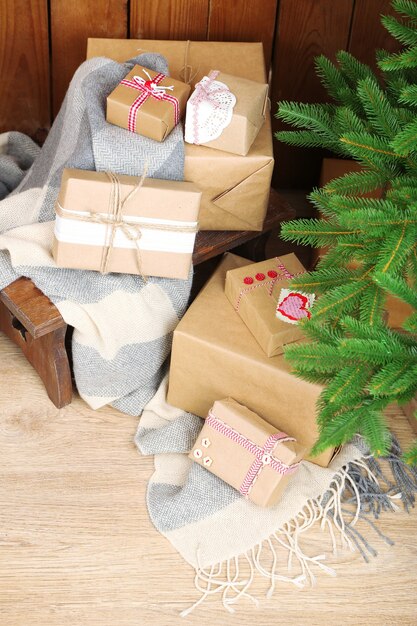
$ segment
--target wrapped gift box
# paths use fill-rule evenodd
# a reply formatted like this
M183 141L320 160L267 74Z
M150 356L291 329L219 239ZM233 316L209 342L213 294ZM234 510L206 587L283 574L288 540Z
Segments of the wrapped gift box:
M116 177L105 172L92 172L84 170L64 169L61 186L56 205L56 217L53 253L57 265L61 267L147 275L187 279L189 274L196 231L201 192L191 183L151 179L145 179L141 187L128 199L129 194L134 191L140 181L138 177L120 175ZM122 205L120 223L116 226L118 218L114 212L111 202L116 184L119 188Z
M216 71L212 71L197 84L195 90L187 102L185 126L185 142L201 145L245 156L259 132L265 120L268 98L268 85Z
M297 469L303 452L294 439L274 428L249 409L230 398L215 402L209 412L199 437L190 453L189 457L229 484L254 503L264 507L272 506L277 503L291 476Z
M224 291L226 271L250 264L247 260L228 253L215 273L191 305L174 332L168 395L168 403L205 418L215 400L230 396L253 411L270 424L296 438L300 445L310 451L318 436L318 427L316 421L316 404L323 386L297 378L283 355L267 357L252 334L230 305ZM326 467L334 452L330 448L318 456L310 458L313 462Z
M261 231L268 204L274 162L273 158L272 137L269 111L266 111L265 122L246 157L191 144L185 144L185 180L195 183L202 192L199 226L200 230L246 230ZM186 81L192 78L191 85L195 84L214 67L228 74L265 84L266 80L262 43L197 42L145 40L88 39L87 57L105 56L121 62L136 56L142 52L148 51L162 54L168 60L171 77Z
M172 78L143 67L136 64L128 74L107 98L107 109L106 118L108 122L158 141L163 141L183 116L190 91L190 86Z
M242 319L257 340L267 356L271 357L282 353L285 345L301 339L304 335L294 322L297 314L302 318L310 315L310 304L313 299L313 295L307 298L308 306L303 305L302 299L306 299L306 294L299 292L302 297L297 299L296 303L299 307L294 311L289 312L285 309L289 302L289 297L295 298L298 292L291 290L287 295L287 288L292 278L306 271L293 253L280 258L276 258L228 271L226 275L225 292L234 309ZM277 318L277 311L282 313ZM281 291L285 297L280 298ZM280 304L284 307L281 312Z

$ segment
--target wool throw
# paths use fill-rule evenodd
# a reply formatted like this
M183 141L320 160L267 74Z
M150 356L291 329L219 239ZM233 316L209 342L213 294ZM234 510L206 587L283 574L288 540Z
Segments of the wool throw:
M325 573L334 576L335 572L326 562L329 553L334 557L343 549L358 550L366 561L377 553L364 535L367 527L380 535L389 545L393 543L378 530L373 521L385 510L398 510L401 502L407 510L414 505L417 488L417 470L406 466L400 458L401 452L395 439L391 453L385 463L393 470L388 478L377 461L370 454L362 439L358 437L342 448L326 469L304 460L291 478L280 501L272 508L262 508L250 502L234 489L187 456L199 435L203 422L201 418L171 406L166 402L167 376L154 397L144 409L134 441L143 455L154 455L155 471L149 482L147 493L147 505L150 517L156 529L166 537L181 555L195 569L195 585L200 594L195 604L184 609L181 615L186 616L209 596L219 597L225 609L232 613L237 602L245 596L257 604L259 600L251 594L252 583L258 575L269 582L268 598L280 584L289 584L299 588L314 584L318 573ZM315 524L322 525L323 541L312 554L314 546L304 550L303 541L306 533Z
M94 409L110 403L125 413L139 415L158 387L163 374L163 364L170 350L172 332L185 310L192 280L176 280L150 277L146 283L140 276L113 274L57 268L51 254L55 213L54 208L64 167L111 172L141 176L146 164L148 177L183 181L184 159L183 130L178 125L162 144L107 123L105 117L105 99L136 63L167 75L168 69L165 58L152 54L143 54L121 65L106 58L94 58L82 64L75 74L60 111L41 151L30 139L19 133L11 132L0 135L0 197L4 198L0 203L0 290L20 276L29 277L36 285L58 308L66 323L73 327L72 350L75 381L80 395Z

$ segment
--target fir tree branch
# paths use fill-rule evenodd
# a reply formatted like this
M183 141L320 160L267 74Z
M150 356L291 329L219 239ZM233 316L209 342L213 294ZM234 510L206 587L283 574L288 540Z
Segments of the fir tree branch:
M409 85L404 87L401 92L399 98L400 103L412 106L417 106L417 85Z
M415 290L410 288L406 281L397 275L393 276L387 273L375 271L373 277L374 281L384 290L410 305L413 309L417 310L417 294Z
M290 221L283 224L280 235L283 240L287 241L291 241L315 247L325 246L334 242L335 237L339 238L345 236L355 234L356 231L348 230L341 228L329 221L313 219L300 219L298 220Z
M324 191L328 194L348 195L355 194L362 194L373 191L379 188L384 188L389 178L381 172L377 171L364 171L362 172L353 172L332 180L324 187Z
M412 0L393 0L392 5L396 12L406 17L413 21L417 21L417 7L416 3Z
M393 54L379 64L381 69L386 72L404 69L407 68L415 68L417 65L417 47L412 48L396 54Z
M359 82L357 91L363 106L373 127L374 131L381 133L386 137L390 138L395 136L400 130L400 126L398 121L398 117L393 109L386 96L375 79L368 78Z
M376 267L376 272L386 273L387 272L398 272L405 262L411 247L415 241L415 228L405 222L401 227L393 228L390 233L386 236L385 241L381 249L378 263Z
M417 32L415 27L409 26L405 24L398 21L395 17L386 15L381 17L382 24L383 24L390 34L403 44L409 46L417 45Z
M361 157L363 151L365 153L369 152L391 157L396 160L402 157L390 149L389 148L390 143L382 138L371 135L362 136L352 133L351 134L341 137L340 141L350 147L348 148L360 157Z
M358 305L361 295L371 282L369 281L357 281L349 284L337 287L326 293L315 305L312 314L313 319L317 319L324 316L334 315L338 313L342 310L346 312L350 312Z
M391 144L396 153L401 156L408 156L412 152L417 150L417 120L414 121L406 125L401 132L399 132L391 142Z

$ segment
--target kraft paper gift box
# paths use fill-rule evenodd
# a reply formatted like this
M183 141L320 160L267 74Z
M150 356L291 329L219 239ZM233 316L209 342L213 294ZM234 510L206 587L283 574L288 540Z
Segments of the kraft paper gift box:
M259 131L264 123L268 101L268 85L226 74L213 70L197 84L193 93L187 102L185 124L185 142L201 145L245 156L248 152Z
M165 75L148 69L136 64L132 69L107 98L107 107L106 118L108 122L158 141L163 141L178 123L184 114L187 100L190 92L190 86Z
M270 114L267 109L264 123L246 157L191 144L185 144L185 162L184 179L195 183L202 192L199 226L200 230L244 230L261 231L268 204L271 180L274 165ZM188 82L193 86L214 67L227 74L266 84L266 77L262 43L165 41L151 40L88 39L87 57L104 56L122 62L148 51L162 54L168 60L171 77Z
M305 269L293 253L280 257L228 271L226 275L225 292L234 309L252 333L268 357L274 356L283 353L285 345L303 338L302 330L296 325L296 316L302 319L311 315L310 310L315 294L307 294L288 289L291 278L303 273Z
M248 260L228 253L216 271L191 305L174 331L168 394L168 403L204 418L215 400L230 396L253 411L270 424L296 438L300 445L309 452L318 437L318 428L316 420L316 404L323 387L298 378L292 373L291 366L282 355L267 357L252 334L231 306L224 292L225 274L229 270L248 265ZM320 465L327 466L334 452L330 449L308 460Z
M226 482L237 490L245 497L260 506L268 507L277 503L292 475L298 468L303 452L294 439L277 430L262 419L255 413L231 398L215 402L209 412L199 436L188 457L193 460Z
M187 279L190 271L196 230L201 192L191 183L144 178L142 186L138 187L139 177L112 174L74 169L64 169L56 207L56 217L53 255L57 266L78 269L88 269L104 272L114 272ZM120 193L120 205L112 203L112 199Z

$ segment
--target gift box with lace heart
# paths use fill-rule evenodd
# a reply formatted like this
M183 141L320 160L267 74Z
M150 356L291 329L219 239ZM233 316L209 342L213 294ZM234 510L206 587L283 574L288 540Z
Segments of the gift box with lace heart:
M282 353L285 345L301 339L304 335L297 324L300 320L311 317L311 308L314 301L314 294L307 294L296 289L289 289L290 280L306 270L293 253L284 256L253 264L240 268L228 271L226 276L225 293L237 313L245 323L267 355L271 357Z
M195 89L187 103L185 126L185 141L244 156L246 155L265 121L268 91L268 85L226 74L216 71L212 71L195 85Z
M165 139L182 117L185 111L186 104L190 91L190 86L180 81L140 66L136 65L107 98L107 109L106 120L111 123L136 133L161 142Z
M297 469L304 450L295 440L267 423L255 413L231 398L215 402L208 414L201 432L190 453L189 457L236 489L244 496L256 504L265 507L271 506L277 503L291 476Z
M267 106L264 123L246 157L194 144L185 143L184 179L196 184L202 192L199 226L200 230L242 230L261 231L268 206L274 163L270 114ZM87 58L103 56L122 62L137 55L139 50L162 54L168 60L171 77L188 82L193 86L209 73L212 68L216 68L229 75L244 78L265 85L267 81L262 43L254 42L176 41L132 39L88 39Z

